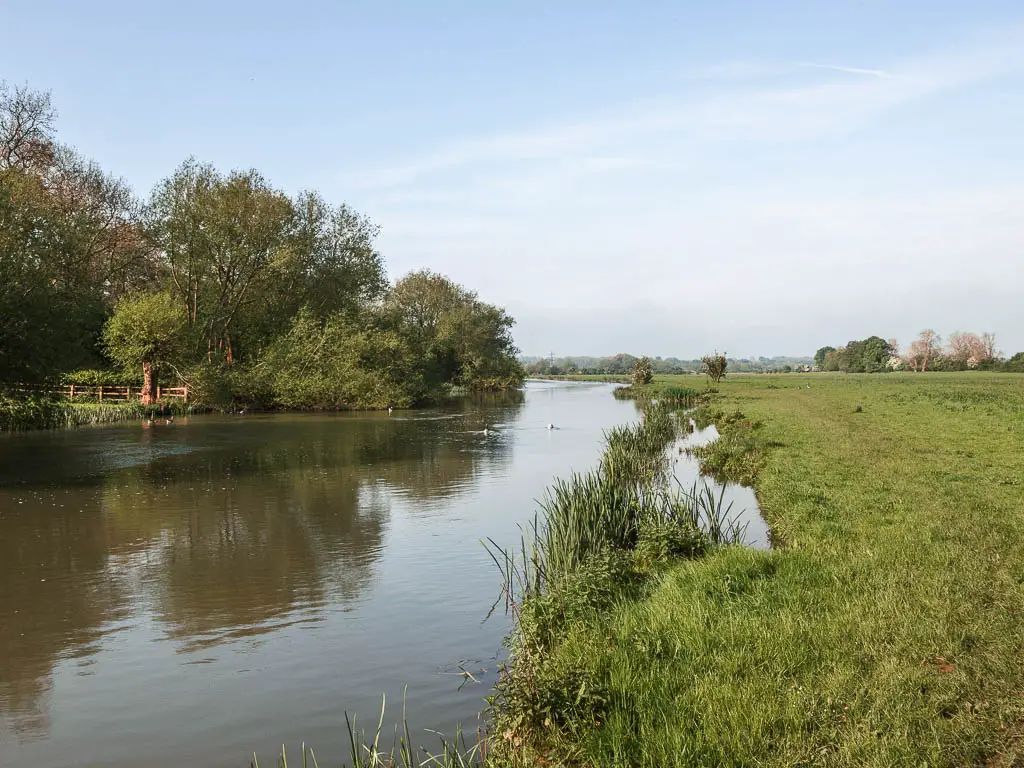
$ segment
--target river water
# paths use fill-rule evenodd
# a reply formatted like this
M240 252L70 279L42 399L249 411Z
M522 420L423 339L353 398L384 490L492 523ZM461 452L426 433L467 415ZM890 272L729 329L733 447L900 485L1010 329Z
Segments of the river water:
M254 750L270 765L283 744L312 743L323 765L347 762L344 712L358 713L360 725L373 730L386 694L388 743L404 703L413 734L432 729L451 734L459 722L472 733L494 678L508 619L501 610L483 621L499 591L499 577L480 540L512 543L553 478L597 465L604 429L639 418L633 402L614 399L609 385L530 382L523 393L468 399L438 410L386 413L201 416L148 426L142 423L0 436L0 766L247 766ZM693 462L676 457L675 475L690 483ZM729 489L738 506L757 505L745 489ZM687 439L691 444L714 436L706 431ZM758 529L749 532L748 543L761 545Z
M0 766L245 766L256 749L268 764L282 742L314 744L322 765L346 759L344 712L358 712L361 723L373 729L386 693L392 723L400 717L404 689L410 728L452 732L458 721L475 730L508 624L500 610L484 623L500 582L480 539L512 542L553 477L596 465L605 428L638 418L634 404L614 399L608 385L530 382L523 394L466 400L445 409L393 413L202 416L149 426L135 424L0 436Z

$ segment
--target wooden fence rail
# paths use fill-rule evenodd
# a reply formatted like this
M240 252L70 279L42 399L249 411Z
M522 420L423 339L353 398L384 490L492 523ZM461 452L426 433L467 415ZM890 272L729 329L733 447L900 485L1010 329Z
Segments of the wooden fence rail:
M72 400L77 399L96 399L102 402L125 402L142 398L142 388L138 386L110 386L106 385L92 386L71 384L55 386L16 384L1 388L4 392L19 396L44 395L62 397ZM187 404L189 397L188 386L179 387L157 387L157 399L180 399Z

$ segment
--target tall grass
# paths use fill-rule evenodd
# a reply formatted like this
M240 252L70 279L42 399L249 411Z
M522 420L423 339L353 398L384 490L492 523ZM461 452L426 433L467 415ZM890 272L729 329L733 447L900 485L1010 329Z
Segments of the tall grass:
M482 730L478 730L474 740L468 742L460 726L451 742L441 734L432 731L439 739L439 752L430 752L420 747L419 754L409 729L403 705L403 714L401 726L397 727L389 745L382 741L386 704L386 698L382 696L382 707L375 731L369 736L365 730L357 730L356 718L345 715L349 749L349 767L354 768L485 768L488 764L486 743ZM293 765L305 768L319 768L319 764L312 748L303 743L300 748L299 757L301 763L293 760ZM281 752L276 761L277 768L288 768L289 763L287 747L282 745ZM260 768L258 757L255 753L249 768Z
M17 399L0 397L0 431L20 431L63 428L116 423L170 414L185 415L192 412L192 407L179 403L144 405L138 402L112 403L76 403L65 400L44 398Z
M677 435L680 428L671 406L660 403L647 406L642 423L617 427L606 433L606 446L598 469L554 481L540 507L540 512L521 534L519 548L501 546L489 538L488 549L502 576L502 594L507 609L544 592L578 570L589 558L609 550L634 550L644 531L668 527L690 531L697 540L706 537L713 544L738 541L744 533L731 523L731 505L724 507L724 490L718 495L704 483L695 484L691 490L670 486L667 475L668 462L665 449Z
M702 391L688 387L662 384L656 383L641 387L629 386L621 386L613 390L613 394L617 399L632 400L643 402L655 401L661 403L668 403L676 407L687 408L692 408L706 400L710 390Z

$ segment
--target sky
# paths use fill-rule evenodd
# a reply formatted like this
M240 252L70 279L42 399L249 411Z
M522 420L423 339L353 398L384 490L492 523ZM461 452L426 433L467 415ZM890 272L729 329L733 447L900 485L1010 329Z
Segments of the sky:
M0 79L50 92L59 111L58 136L145 194L189 155L227 170L254 167L286 192L313 188L368 215L381 227L379 246L392 279L423 266L448 275L514 315L517 341L525 355L644 354L691 358L717 348L732 356L799 355L873 334L909 343L920 329L993 331L1006 354L1024 348L1024 5L1014 2L860 0L791 2L443 2L0 2Z

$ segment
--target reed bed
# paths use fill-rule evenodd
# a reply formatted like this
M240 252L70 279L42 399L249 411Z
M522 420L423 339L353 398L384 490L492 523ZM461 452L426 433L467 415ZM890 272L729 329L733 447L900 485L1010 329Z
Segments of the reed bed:
M42 398L15 399L11 398L0 398L0 431L24 431L42 429L53 429L108 424L168 415L186 415L192 412L191 407L178 403L144 405L138 402L103 404L79 403L66 400Z

